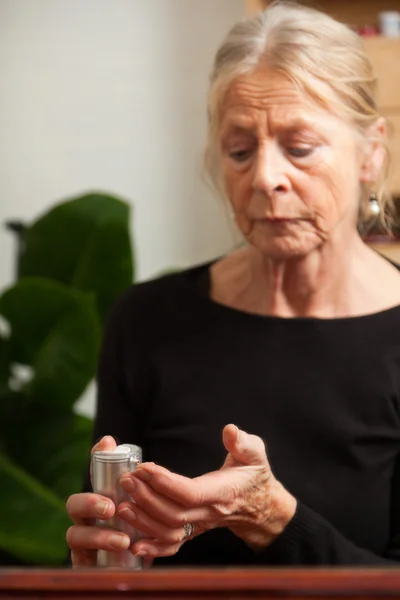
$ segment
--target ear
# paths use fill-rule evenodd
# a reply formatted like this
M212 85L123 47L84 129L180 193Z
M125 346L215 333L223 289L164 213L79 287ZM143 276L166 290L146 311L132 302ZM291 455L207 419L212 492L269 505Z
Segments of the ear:
M386 151L383 143L386 138L387 132L386 120L381 116L368 130L366 135L367 143L367 151L363 153L363 157L361 166L360 179L361 182L372 183L376 182L378 178L384 163Z

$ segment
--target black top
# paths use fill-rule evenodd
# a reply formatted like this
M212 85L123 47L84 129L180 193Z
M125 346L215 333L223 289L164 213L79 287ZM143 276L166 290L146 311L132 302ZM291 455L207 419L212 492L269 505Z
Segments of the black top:
M306 318L282 318L250 314L218 304L209 298L209 264L130 287L114 309L106 332L99 370L99 387L95 437L111 434L120 442L141 444L146 459L190 478L220 468L226 455L221 438L222 427L231 422L265 440L273 473L298 500L298 511L281 536L259 555L227 529L212 530L184 544L176 556L157 560L158 564L221 565L225 564L342 565L388 565L400 560L400 306L367 316L330 319Z

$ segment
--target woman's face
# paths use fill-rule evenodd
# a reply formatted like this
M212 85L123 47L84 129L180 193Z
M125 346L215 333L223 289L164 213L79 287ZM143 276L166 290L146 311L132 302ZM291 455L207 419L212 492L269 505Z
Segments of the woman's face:
M355 231L357 218L362 160L354 131L343 121L324 110L312 105L296 86L281 73L260 68L252 74L239 79L231 86L224 101L220 135L222 170L226 191L240 229L246 240L267 256L277 259L305 256L344 229Z

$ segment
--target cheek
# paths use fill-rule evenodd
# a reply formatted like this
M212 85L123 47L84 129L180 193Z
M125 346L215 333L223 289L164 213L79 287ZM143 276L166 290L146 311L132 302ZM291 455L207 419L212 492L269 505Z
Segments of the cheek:
M244 171L235 170L231 167L223 169L224 188L228 199L232 207L239 213L248 205L252 194L252 176L250 170Z
M359 183L359 164L354 146L349 143L343 145L333 153L326 157L320 176L324 181L327 191L327 195L339 214L353 212L358 209Z
M333 164L334 161L329 161L325 159L321 164L308 172L309 179L308 194L304 193L302 195L311 210L316 216L317 224L324 224L323 228L326 229L331 224L340 220L349 213L355 213L358 209L358 194L357 190L358 186L358 182L355 176L355 170L346 165L346 161L342 160L339 164Z
M252 221L248 215L248 207L251 201L253 190L251 177L246 173L229 170L230 171L224 172L223 171L225 192L229 203L235 215L235 221L238 228L245 237L250 233L252 226Z

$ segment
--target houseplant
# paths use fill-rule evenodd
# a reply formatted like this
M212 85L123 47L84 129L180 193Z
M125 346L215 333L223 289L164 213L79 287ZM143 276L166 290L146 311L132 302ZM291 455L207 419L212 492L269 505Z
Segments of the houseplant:
M65 531L70 524L65 509L65 500L73 491L79 491L87 464L92 432L92 420L74 413L74 405L95 374L102 331L110 307L121 293L133 281L133 262L129 228L129 205L117 198L101 193L91 193L58 204L22 230L16 282L0 295L0 476L2 496L2 508L0 518L0 550L10 563L60 565L66 558Z

